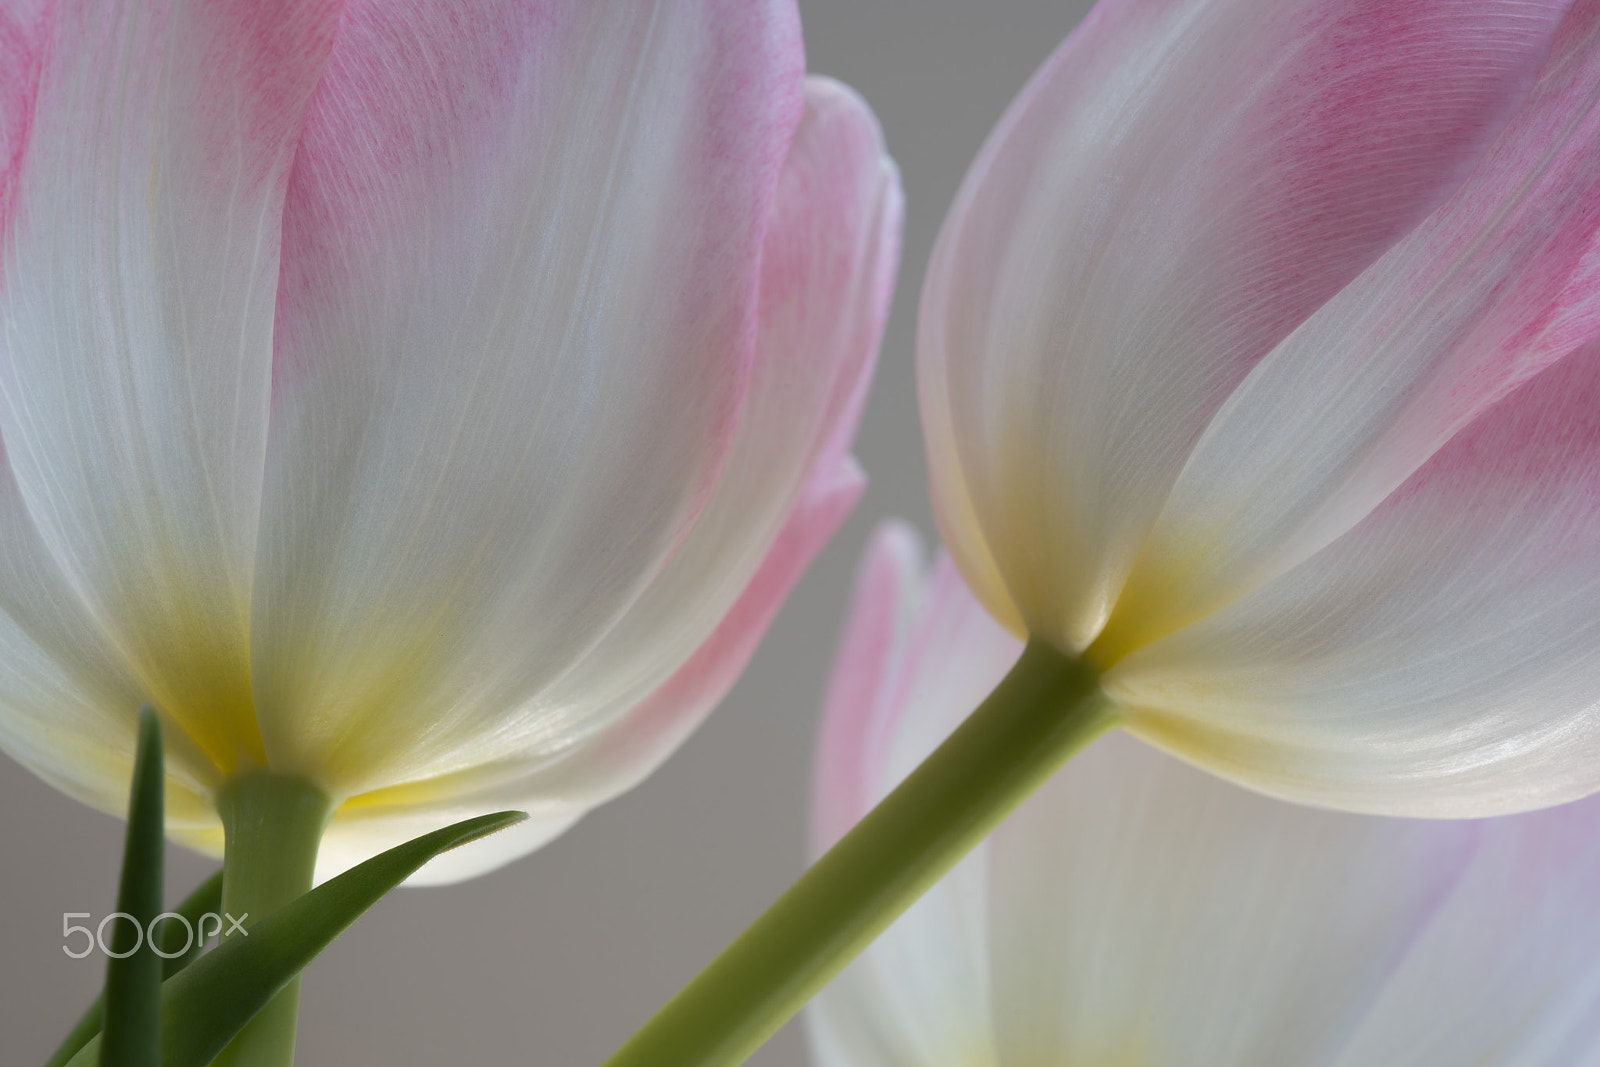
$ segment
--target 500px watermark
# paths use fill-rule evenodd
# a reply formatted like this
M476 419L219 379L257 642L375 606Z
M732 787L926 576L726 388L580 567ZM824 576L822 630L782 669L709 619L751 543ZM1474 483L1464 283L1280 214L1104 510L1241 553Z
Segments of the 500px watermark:
M141 927L134 915L120 911L107 914L94 928L76 924L74 920L91 918L91 913L63 912L63 951L69 958L80 959L90 955L97 947L103 954L116 958L124 958L137 952L147 941L152 951L163 958L171 959L185 955L198 942L203 945L214 936L226 937L236 932L248 937L248 930L242 925L248 918L248 912L236 918L227 913L205 912L192 924L186 916L175 912L163 912L152 919L146 927ZM174 949L163 945L157 933L157 926L170 920L182 924L186 935L181 947ZM111 944L117 928L113 924L120 919L130 925L136 934L132 947L123 946L122 950L114 951ZM71 940L76 935L82 935L81 949L76 949ZM212 924L208 933L208 921Z

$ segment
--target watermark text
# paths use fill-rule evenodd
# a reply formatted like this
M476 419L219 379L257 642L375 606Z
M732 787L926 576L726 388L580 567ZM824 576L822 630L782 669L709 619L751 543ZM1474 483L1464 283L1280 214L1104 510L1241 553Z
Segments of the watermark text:
M89 912L63 912L63 953L72 959L83 959L97 949L105 955L115 958L126 958L148 943L152 951L163 958L172 959L185 955L197 944L204 945L213 937L226 937L236 933L249 936L244 924L249 913L235 917L228 913L205 912L193 923L185 916L175 912L163 912L152 919L147 926L141 927L135 917L128 913L119 911L105 915L94 927L77 924L74 920L93 918ZM180 923L185 933L181 946L165 943L157 931L162 923ZM125 943L114 951L116 924L119 920L131 927L135 935L133 946L129 947ZM169 935L169 939L175 941L175 935Z

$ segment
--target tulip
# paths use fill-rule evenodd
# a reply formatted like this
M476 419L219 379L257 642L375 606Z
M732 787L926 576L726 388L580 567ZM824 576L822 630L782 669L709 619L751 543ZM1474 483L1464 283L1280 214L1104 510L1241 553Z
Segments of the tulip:
M1446 817L1488 815L1554 804L1600 789L1600 284L1600 3L1104 0L1027 86L977 159L941 232L920 305L919 383L939 528L977 598L1009 629L1091 668L1128 731L1190 761L1269 793L1347 810Z
M1319 811L1265 798L1209 776L1125 736L1113 734L1095 743L1032 797L833 982L806 1013L816 1062L831 1067L1044 1064L1138 1064L1144 1067L1247 1067L1464 1064L1557 1067L1592 1063L1600 1047L1600 797L1557 809L1474 822L1397 819ZM891 527L877 537L859 572L857 593L828 690L815 781L813 833L818 851L839 835L964 717L1017 659L1023 645L987 616L945 557L926 569L913 534Z
M1342 809L1438 816L1485 815L1554 804L1600 787L1600 291L1600 0L1104 0L1036 76L993 133L958 194L935 249L919 307L919 387L936 515L956 564L988 611L1026 644L1011 671L940 746L606 1062L606 1067L725 1067L739 1062L1072 755L1116 726L1259 790Z
M0 18L0 746L67 794L110 812L124 806L139 706L154 705L167 735L169 832L214 853L259 802L294 810L323 878L398 842L481 811L528 809L528 824L438 860L418 880L443 882L483 872L537 847L659 764L726 692L792 584L859 495L863 477L849 453L896 267L901 194L870 111L844 86L805 76L793 3L687 2L667 5L399 0L78 4L7 0ZM262 782L299 783L277 801Z

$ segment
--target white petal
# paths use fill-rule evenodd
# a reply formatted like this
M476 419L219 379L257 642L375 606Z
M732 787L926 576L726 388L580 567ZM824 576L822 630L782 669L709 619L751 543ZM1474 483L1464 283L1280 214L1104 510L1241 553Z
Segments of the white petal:
M1171 760L1122 735L1110 735L1078 757L917 906L946 916L944 928L899 921L817 1000L812 1022L837 1064L1139 1064L1151 1067L1281 1067L1285 1064L1524 1067L1586 1063L1600 1045L1600 800L1484 822L1385 819L1321 812L1252 795ZM953 917L986 916L985 951L975 958L949 951ZM953 1043L919 1050L920 1038L980 1034L970 1057L952 1056ZM967 982L982 991L964 1003L925 994L938 983Z
M384 849L465 818L502 809L530 812L530 822L455 849L431 861L409 880L411 884L447 884L469 878L509 863L553 839L589 810L637 783L660 763L699 725L732 686L791 586L858 499L864 480L852 463L835 481L817 486L804 497L749 587L702 647L659 688L606 727L553 759L514 751L461 772L367 793L339 809L319 851L318 878L322 880Z
M1482 839L1466 871L1396 969L1332 1067L1432 1067L1442 1064L1484 1063L1520 1067L1593 1063L1600 1050L1600 866L1600 800L1591 799L1558 809L1494 820L1482 826Z
M652 661L651 685L618 699L618 707L640 700L708 638L773 554L780 535L806 497L829 497L860 472L847 457L874 368L897 268L903 203L899 180L871 111L854 92L833 80L813 78L807 81L805 110L781 177L774 217L763 248L759 334L751 381L723 469L702 512L650 585L617 624L551 692L552 700L577 703L615 678L618 662ZM824 541L812 534L787 547L809 559ZM799 566L779 564L796 578Z
M901 682L901 666L925 591L925 551L917 531L901 521L888 521L877 527L857 566L852 587L851 606L839 634L825 692L824 711L818 737L812 789L811 853L821 856L873 805L882 789L884 746L892 737L897 718L895 698Z
M704 507L649 586L614 626L540 698L551 707L590 707L590 719L570 727L561 748L514 744L503 728L478 745L479 759L453 774L441 773L364 794L339 813L332 832L351 857L407 830L503 808L529 809L539 825L493 836L440 857L413 880L439 883L466 877L521 856L598 804L635 784L669 755L727 693L793 584L857 500L865 480L848 451L871 374L892 289L900 226L900 187L870 112L855 94L834 82L815 78L807 84L805 110L787 157L762 255L759 329L752 377L726 461ZM620 684L617 663L647 664L632 687ZM483 718L515 712L489 705Z
M658 663L615 658L604 686L562 703L546 692L623 615L680 540L709 493L731 433L750 365L760 247L779 171L801 103L798 28L786 4L681 3L646 12L615 5L372 1L347 5L329 67L316 92L288 203L272 426L252 650L264 741L275 768L311 775L340 796L466 767L515 749L553 759L615 694L632 692Z
M572 826L582 816L584 810L565 803L542 807L511 790L500 793L484 791L432 798L431 804L418 794L418 802L408 806L384 804L342 807L324 835L318 852L315 879L317 885L388 849L460 821L498 811L525 811L529 819L436 857L407 880L408 885L448 885L487 873L548 843Z
M146 698L142 686L119 649L60 575L31 521L0 449L0 614L0 747L36 774L74 798L110 813L125 811L137 729L137 713ZM167 821L175 834L216 823L209 801L217 770L182 732L168 729L166 740L168 780Z
M925 577L914 532L893 522L880 527L858 570L850 617L843 631L828 689L815 777L813 850L820 853L895 786L976 706L1021 653L1021 644L996 625L971 598L948 559L941 557ZM859 1067L921 1067L930 1063L979 1067L994 1061L988 1032L989 989L986 970L987 863L981 845L832 983L808 1013L811 1035L827 1061Z
M1457 194L1296 330L1242 382L1198 441L1146 542L1093 655L1104 663L1215 609L1297 564L1355 524L1477 414L1600 330L1600 218L1594 211L1600 185L1600 9L1583 4L1563 24L1557 46L1530 98Z
M1319 812L1263 799L1175 762L1120 734L1097 741L1025 805L992 839L990 924L996 1037L1003 1062L1138 1063L1193 1067L1276 1067L1316 1062L1359 1020L1473 853L1475 825L1390 821Z
M1106 690L1133 710L1129 728L1214 770L1278 794L1357 810L1449 816L1491 814L1552 804L1600 790L1600 472L1600 345L1592 345L1538 375L1459 434L1362 523L1296 569L1198 623L1136 651L1105 676Z
M983 601L1008 624L1076 651L1096 636L1195 439L1254 363L1440 202L1477 158L1525 91L1546 50L1562 5L1410 2L1400 5L1318 0L1112 0L1100 4L1020 96L972 168L935 249L919 314L919 384L937 511L948 546Z
M327 2L170 2L52 6L27 28L39 34L34 96L0 99L0 106L31 106L26 131L0 180L0 436L26 512L57 571L49 597L81 597L78 611L103 632L82 639L107 644L123 657L138 699L152 701L220 773L263 762L249 692L248 617L266 430L282 198L306 102L327 51L337 13ZM19 570L21 546L7 542L8 567ZM110 715L131 716L136 705L105 709Z
M1391 819L1326 812L1271 800L1206 775L1119 733L1103 738L1073 760L824 990L807 1014L824 1061L837 1067L963 1067L1008 1064L1137 1064L1143 1067L1437 1067L1442 1064L1519 1067L1588 1063L1600 1041L1600 796L1563 808L1478 822ZM861 812L903 773L889 754L921 752L958 724L979 693L997 684L1009 666L973 619L1000 633L958 583L924 597L893 531L880 535L863 567L847 636L829 696L816 781ZM913 615L909 623L883 610L892 604ZM838 815L819 795L818 815Z

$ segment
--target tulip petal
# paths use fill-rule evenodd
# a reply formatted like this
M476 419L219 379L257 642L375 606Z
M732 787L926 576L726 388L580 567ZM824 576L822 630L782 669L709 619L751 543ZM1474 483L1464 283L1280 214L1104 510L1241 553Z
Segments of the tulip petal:
M1366 1011L1475 854L1479 826L1391 821L1313 811L1265 800L1163 757L1125 736L1111 735L1077 758L997 832L991 847L989 910L994 998L1004 1009L995 1022L1001 1062L1051 1062L1268 1065L1317 1061Z
M618 706L644 698L707 640L762 567L778 566L791 583L801 570L771 558L787 523L816 529L794 543L808 561L843 514L825 524L793 514L798 504L833 514L838 492L848 492L852 505L862 477L848 453L864 404L893 290L903 214L899 179L869 108L855 93L829 78L807 80L805 112L786 163L762 263L760 330L752 380L726 461L704 511L631 610L550 693L559 703L577 703L587 693L604 690L620 662L655 660L647 677L657 680Z
M331 40L337 7L321 0L128 3L112 6L66 1L7 13L27 25L27 42L19 45L15 24L0 29L1 51L26 53L34 66L6 70L0 102L7 159L0 183L0 435L20 502L56 574L48 597L73 597L136 679L140 697L115 711L131 721L141 702L152 702L222 772L263 762L248 691L248 616L268 412L273 300L278 278L281 205L307 99ZM8 541L0 552L28 552Z
M1532 95L1459 193L1297 329L1240 386L1199 440L1143 550L1097 650L1104 662L1203 615L1285 571L1352 527L1478 413L1600 330L1600 35L1600 3L1576 6Z
M411 884L442 885L473 878L526 855L565 831L587 811L636 784L667 757L701 723L734 683L795 581L854 506L865 480L852 461L828 484L811 487L747 590L705 644L662 687L563 760L511 758L448 777L368 794L337 813L319 852L317 877L320 881L387 847L476 813L518 803L531 812L527 823L436 858L409 880Z
M31 126L49 28L46 16L50 0L8 0L0 9L0 241L8 233L14 210L14 197Z
M1381 998L1356 1029L1333 1067L1423 1067L1484 1062L1485 1050L1494 1050L1494 1065L1591 1064L1600 1050L1600 923L1596 922L1596 902L1600 900L1600 851L1595 848L1600 824L1600 799L1589 799L1563 808L1489 821L1470 867L1386 983Z
M920 538L912 527L899 521L879 526L857 568L849 611L838 641L824 700L825 715L820 729L812 793L812 853L819 856L835 843L872 805L883 759L882 747L895 720L891 701L908 635L923 594L925 562Z
M507 748L557 755L595 712L592 704L555 704L544 693L619 619L673 551L706 499L734 427L752 359L759 253L778 176L801 104L801 52L792 4L687 2L644 11L627 4L364 0L349 5L307 124L288 201L253 657L263 737L275 768L309 774L339 795L461 768ZM585 694L592 703L635 683L646 664L617 660L606 692Z
M1386 813L1449 816L1493 814L1552 804L1600 790L1600 584L1600 342L1545 370L1478 418L1353 530L1297 568L1223 610L1128 656L1105 677L1107 692L1134 709L1129 728L1176 753L1261 789L1311 802Z
M948 1064L964 1067L999 1067L1005 1062L995 1057L989 1023L996 1006L984 967L987 951L984 911L989 895L984 857L980 852L960 861L937 887L911 905L892 928L859 957L816 999L808 1013L809 1030L821 1064L856 1067L918 1067Z
M840 640L826 695L814 779L811 851L819 855L913 770L994 687L1020 656L1022 644L997 625L971 597L948 558L942 556L927 570L917 534L901 523L881 525L857 573L850 614ZM932 892L911 906L892 929L830 986L819 1011L810 1014L812 1036L823 1062L855 1065L988 1064L994 1062L986 1039L990 998L982 963L986 950L982 906L987 897L984 859L964 859Z
M1154 1067L1280 1067L1284 1064L1417 1067L1470 1062L1488 1067L1590 1062L1600 1023L1600 797L1563 808L1481 822L1388 819L1326 812L1270 800L1183 765L1119 732L1104 737L1074 759L846 969L807 1009L811 1035L829 1067L919 1067L924 1064L1139 1064ZM843 646L825 722L816 781L850 806L840 812L816 797L818 815L859 817L925 752L961 723L977 695L999 683L1022 646L988 619L945 561L937 564L927 594L892 556L882 534L857 586L849 635L877 636L864 646ZM890 589L911 618L886 626Z
M939 239L921 304L919 381L940 529L981 599L1009 625L1078 651L1095 636L1196 438L1252 366L1444 199L1491 141L1533 81L1564 4L1293 0L1112 0L1100 4L1021 95L976 162Z
M349 844L341 844L346 812L337 816L324 851L329 872L347 855L371 854L372 835L388 834L412 816L447 821L471 812L511 807L533 813L526 830L487 839L434 861L414 882L455 881L510 861L567 827L579 814L637 783L679 745L731 688L790 589L860 496L865 478L848 451L865 397L889 304L899 245L901 201L898 181L870 112L855 94L828 79L809 79L803 116L789 152L763 251L758 341L745 405L718 479L692 527L628 613L542 699L555 708L596 701L588 693L613 691L616 695L556 752L512 744L503 737L473 765L455 774L439 774L358 797L349 807ZM618 662L639 662L646 653L656 658L654 687L637 693L609 677Z
M593 806L633 786L671 754L721 701L737 680L791 589L858 502L867 479L852 457L808 487L746 589L699 648L666 682L583 746L569 761L541 776L540 794L571 796Z
M1600 891L1600 800L1483 823L1394 820L1322 812L1266 800L1186 767L1115 733L1095 743L1032 798L965 862L977 872L942 881L917 905L944 909L945 930L898 922L818 998L810 1012L811 1031L832 1049L828 1063L864 1067L947 1062L914 1050L970 1047L960 1063L1135 1063L1161 1067L1280 1067L1283 1063L1402 1067L1465 1063L1494 1067L1590 1062L1600 1025L1600 925L1594 922ZM979 991L966 1003L926 995L932 974ZM955 923L981 929L976 955L950 951Z
M125 812L143 687L120 651L62 578L31 521L0 447L0 600L0 747L42 778L69 795L102 811ZM178 829L216 820L209 801L215 772L208 759L183 734L167 739L168 825Z

